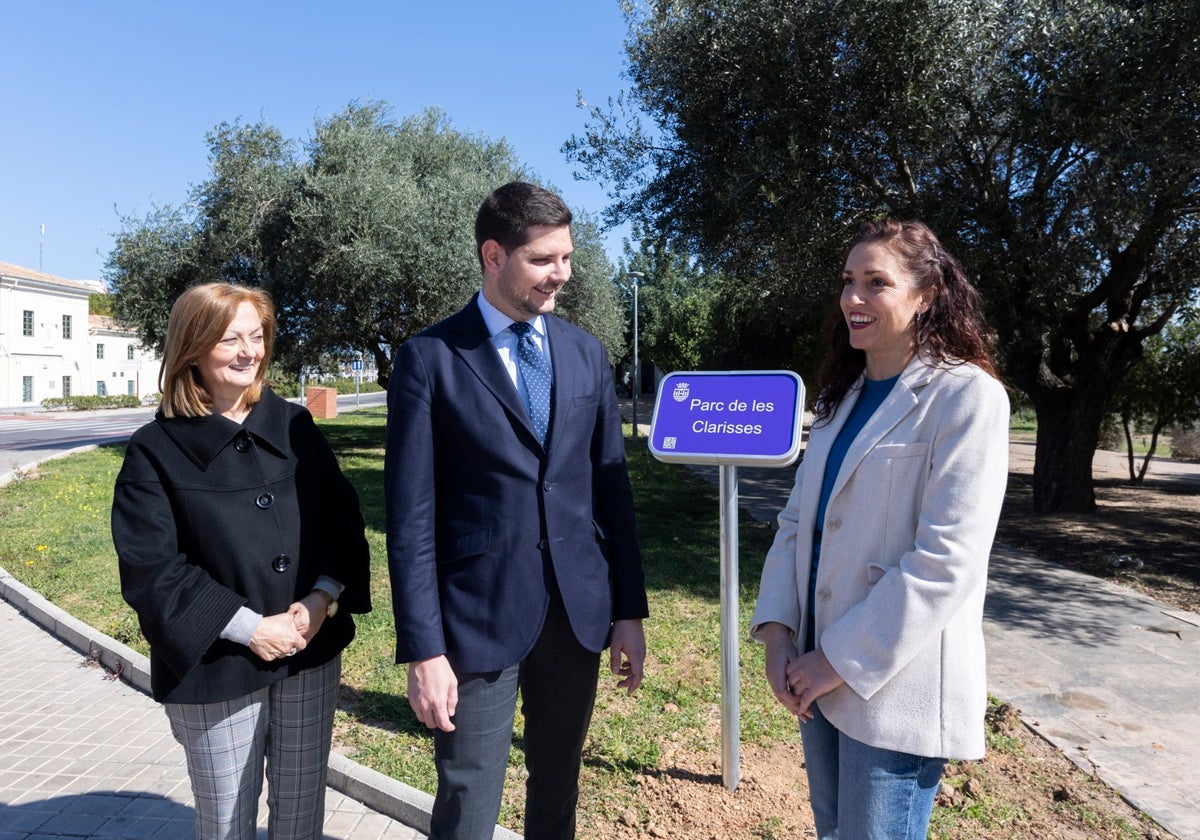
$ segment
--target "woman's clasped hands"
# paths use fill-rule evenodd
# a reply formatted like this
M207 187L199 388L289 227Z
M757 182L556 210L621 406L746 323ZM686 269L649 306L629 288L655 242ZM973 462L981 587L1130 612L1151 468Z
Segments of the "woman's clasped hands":
M313 593L291 605L286 613L262 617L249 643L250 649L264 661L273 661L283 657L291 656L305 648L319 630L327 611L327 603L320 594Z
M822 651L816 650L800 655L791 637L791 631L784 625L772 622L763 626L762 634L766 647L766 669L768 682L777 700L804 723L813 717L811 705L814 701L844 684L844 680L839 676Z

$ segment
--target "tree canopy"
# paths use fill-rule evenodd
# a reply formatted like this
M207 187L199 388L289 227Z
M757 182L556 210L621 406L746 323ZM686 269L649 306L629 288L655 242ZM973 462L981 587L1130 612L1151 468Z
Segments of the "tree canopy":
M358 350L371 354L385 384L395 347L427 326L461 307L481 283L474 239L474 217L481 201L493 188L512 180L528 178L507 143L459 133L439 110L429 110L397 123L382 103L355 104L317 125L302 147L266 123L222 123L207 135L212 176L193 188L185 206L157 208L143 218L125 218L105 270L119 320L138 329L145 344L162 349L169 307L183 290L196 283L221 280L261 286L273 294L280 323L276 359L287 366L314 365L321 357L346 358ZM611 352L620 346L620 315L612 286L612 268L603 252L596 225L585 217L573 230L576 247L573 279L563 296L563 313L601 338Z
M564 147L584 172L610 188L609 221L635 217L738 280L741 334L773 338L745 345L744 367L809 363L851 232L866 219L884 214L927 221L967 266L984 296L1006 381L1029 396L1039 416L1033 500L1040 511L1093 509L1091 461L1108 402L1121 378L1200 281L1200 4L1029 0L653 0L626 6L629 92L591 111L587 130Z
M1145 344L1143 357L1123 379L1113 399L1112 411L1120 420L1125 434L1131 483L1141 484L1157 447L1159 436L1168 427L1186 428L1200 420L1200 317L1180 318L1168 325L1162 333L1149 339ZM1140 465L1135 467L1133 432L1135 426L1150 429L1149 445Z
M665 371L684 370L702 370L720 366L721 351L726 345L717 338L721 299L721 277L705 270L683 250L673 247L664 239L650 235L639 225L634 225L634 234L638 243L637 251L626 239L622 263L616 278L626 311L632 312L634 282L638 288L640 362L657 366ZM632 334L625 345L632 348ZM631 272L641 272L639 278Z

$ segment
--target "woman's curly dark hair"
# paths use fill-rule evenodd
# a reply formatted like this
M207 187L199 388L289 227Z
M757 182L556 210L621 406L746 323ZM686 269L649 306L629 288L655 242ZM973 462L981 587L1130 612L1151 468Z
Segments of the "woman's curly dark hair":
M921 222L883 219L864 223L847 248L847 255L856 245L879 243L891 250L912 278L917 290L933 289L935 293L927 310L916 318L916 342L918 355L928 363L953 365L970 362L997 379L991 348L994 336L983 315L980 294L968 280L959 261L944 249L934 233ZM829 351L818 377L819 391L815 414L816 421L828 421L864 370L866 363L865 353L851 346L838 295L826 322Z

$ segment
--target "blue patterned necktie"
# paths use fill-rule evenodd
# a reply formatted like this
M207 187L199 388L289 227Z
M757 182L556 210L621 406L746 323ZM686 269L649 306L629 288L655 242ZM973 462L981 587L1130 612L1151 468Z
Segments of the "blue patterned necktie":
M526 387L526 404L532 424L540 442L545 446L548 429L552 378L551 368L546 358L533 339L533 328L528 322L514 322L509 328L518 336L517 365Z

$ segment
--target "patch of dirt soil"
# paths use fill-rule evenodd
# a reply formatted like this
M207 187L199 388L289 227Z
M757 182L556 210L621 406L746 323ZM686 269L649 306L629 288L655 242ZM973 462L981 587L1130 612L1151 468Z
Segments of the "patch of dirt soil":
M989 714L990 746L984 760L947 765L929 837L945 840L1023 840L1028 837L1043 840L1168 840L1175 837L1151 822L1096 778L1079 769L1020 721L1014 708L1003 704ZM661 769L642 775L638 800L612 821L587 827L586 836L603 840L642 840L646 838L688 838L692 840L735 840L815 837L808 802L802 748L798 739L766 748L744 743L741 749L741 781L733 793L722 786L720 756L664 751Z
M1087 515L1033 516L1030 464L1014 463L997 540L1090 573L1115 578L1179 609L1200 610L1200 485L1149 475L1142 486L1129 486L1127 468L1119 457L1097 458L1096 481L1098 511ZM1042 840L1105 840L1109 838L1167 840L1173 836L1150 821L1095 777L1081 770L1020 721L1017 710L1004 704L989 711L989 748L983 761L948 764L929 836L945 840L1038 838ZM588 827L588 836L604 840L687 837L691 840L730 840L814 837L801 746L798 739L766 748L744 743L741 748L741 782L733 793L721 784L721 757L664 748L660 769L642 775L639 800L606 825Z

